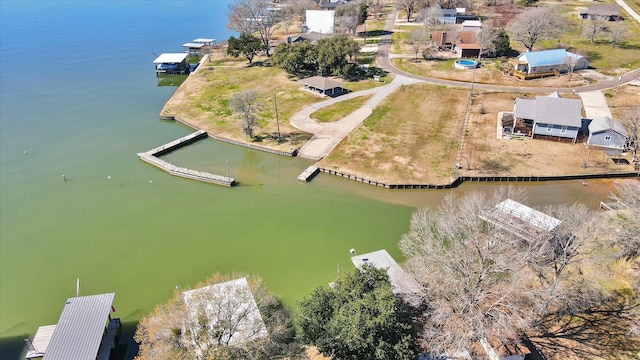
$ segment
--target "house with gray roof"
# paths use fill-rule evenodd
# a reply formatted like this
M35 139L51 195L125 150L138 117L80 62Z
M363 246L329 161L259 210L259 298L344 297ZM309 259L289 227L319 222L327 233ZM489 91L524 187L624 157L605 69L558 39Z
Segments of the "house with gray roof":
M556 71L562 73L568 71L566 64L570 61L572 63L574 71L589 68L589 60L581 55L569 52L564 49L553 49L551 50L529 51L519 55L513 63L515 66L515 70L527 74L532 74L550 72Z
M582 101L578 99L568 99L560 97L557 92L547 96L537 96L533 99L517 98L514 104L514 127L516 127L516 121L530 128L529 134L533 138L541 138L570 141L575 144L578 135L582 128Z
M586 10L579 11L579 15L581 19L586 20L597 20L602 19L610 21L615 21L622 20L620 13L620 6L613 4L590 4Z
M628 133L621 123L609 117L608 116L595 118L588 124L589 136L587 142L588 146L594 146L602 149L609 155L619 155L624 151L629 138Z
M41 358L45 360L109 360L111 352L117 343L117 338L121 329L120 319L112 319L110 315L113 310L113 301L116 293L109 293L96 295L75 297L67 299L57 324L40 327L33 340L35 341L25 340L28 348L26 359Z

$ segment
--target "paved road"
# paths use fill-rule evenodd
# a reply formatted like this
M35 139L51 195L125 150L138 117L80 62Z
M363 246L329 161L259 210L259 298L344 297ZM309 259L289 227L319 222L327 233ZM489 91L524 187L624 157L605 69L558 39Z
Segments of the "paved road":
M639 15L632 9L622 0L616 0L616 3L620 6L631 16L638 22L640 23L640 15Z
M387 34L382 36L379 43L376 61L378 66L395 75L394 80L388 85L353 93L330 99L314 104L303 109L292 116L289 122L295 127L303 131L314 134L312 138L299 150L298 156L315 160L319 160L328 155L339 143L371 114L373 109L386 97L401 86L423 82L449 86L453 86L494 91L550 93L554 91L565 92L573 91L581 95L589 114L602 115L610 114L606 101L599 91L637 80L640 76L640 68L624 74L621 78L616 77L578 88L541 88L477 84L426 77L411 74L400 70L391 64L388 48L391 42L391 34L394 28L398 11L394 11L387 19L385 26ZM310 114L324 107L352 98L367 95L374 95L371 99L360 108L339 121L328 123L318 123L310 118Z

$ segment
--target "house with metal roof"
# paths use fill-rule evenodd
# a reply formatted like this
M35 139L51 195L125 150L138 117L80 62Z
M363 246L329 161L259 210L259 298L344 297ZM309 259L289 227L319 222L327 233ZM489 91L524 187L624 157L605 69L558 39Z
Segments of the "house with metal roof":
M526 241L543 237L551 236L551 232L559 225L561 224L561 220L557 219L511 199L507 199L497 205L493 209L483 212L479 215L481 219L505 231Z
M575 143L578 135L583 127L582 114L582 101L578 99L568 99L560 97L556 92L548 96L537 96L533 99L517 98L514 103L514 121L519 122L532 129L528 132L532 138L540 138L551 139L559 141L565 140ZM513 128L517 127L516 122Z
M109 360L112 351L115 347L121 328L120 319L116 318L112 319L110 315L113 309L113 301L116 293L108 293L96 295L75 297L67 299L59 319L56 325L43 326L38 329L33 341L25 340L28 350L26 359L41 358L45 360Z
M628 133L621 123L609 117L598 117L593 119L588 126L589 134L587 142L588 146L594 146L602 149L609 155L619 155L624 151L629 139Z
M611 21L615 21L622 20L620 13L621 9L619 5L611 4L590 4L587 9L579 11L579 15L581 19L586 20L597 20L601 19Z
M385 249L354 256L350 259L357 269L361 269L364 265L368 264L378 269L384 269L387 273L394 294L403 297L407 300L414 299L419 299L422 292L421 288L414 278L404 271L400 266Z
M163 53L153 61L155 67L156 74L188 74L189 72L188 53Z
M554 71L560 73L567 72L567 68L566 64L570 61L573 65L573 71L589 68L589 60L581 55L569 52L564 49L553 49L551 50L529 51L519 55L514 63L515 70L527 74L545 73Z

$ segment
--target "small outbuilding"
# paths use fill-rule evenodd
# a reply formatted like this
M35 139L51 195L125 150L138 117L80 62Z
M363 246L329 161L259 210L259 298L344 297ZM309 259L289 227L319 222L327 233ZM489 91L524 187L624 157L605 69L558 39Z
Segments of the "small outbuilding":
M627 131L621 123L609 117L599 117L593 119L588 126L589 132L589 136L587 142L588 145L603 149L608 155L619 155L624 151L629 139Z
M304 89L316 93L327 96L334 97L348 92L348 89L343 88L342 84L336 81L327 78L322 76L316 76L312 77L298 80Z
M188 53L163 53L154 60L156 74L188 74L189 72Z

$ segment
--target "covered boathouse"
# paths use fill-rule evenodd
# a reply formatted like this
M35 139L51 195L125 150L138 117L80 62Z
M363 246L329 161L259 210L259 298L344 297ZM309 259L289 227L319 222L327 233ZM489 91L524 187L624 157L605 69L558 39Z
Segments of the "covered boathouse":
M120 318L112 319L110 315L113 309L112 305L116 293L108 293L96 295L76 297L67 299L59 319L57 325L42 326L38 330L33 341L25 339L28 349L26 359L42 358L44 360L109 360L112 351L115 347L121 330Z
M189 53L163 53L154 60L156 74L188 74L190 70L188 59Z

